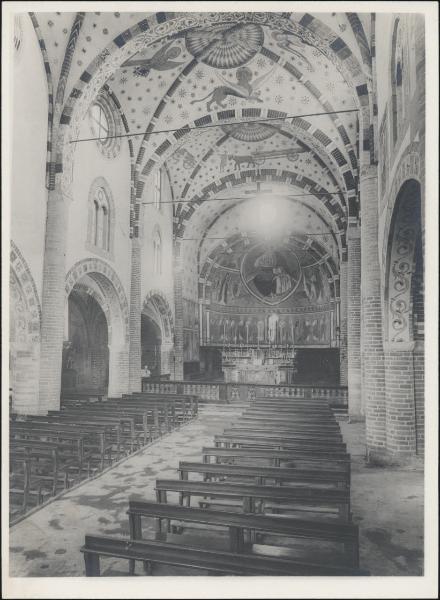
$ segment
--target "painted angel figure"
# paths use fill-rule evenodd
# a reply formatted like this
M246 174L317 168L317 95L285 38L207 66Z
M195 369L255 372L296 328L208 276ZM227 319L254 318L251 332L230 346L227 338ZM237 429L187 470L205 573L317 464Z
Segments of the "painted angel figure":
M290 34L284 31L276 31L272 33L273 40L274 39L280 48L288 52L306 64L309 71L312 72L315 70L313 66L303 53L298 50L303 48L301 40L297 40L293 34Z
M164 71L179 67L184 64L184 61L180 62L172 60L178 57L181 53L181 48L177 46L171 47L175 42L173 40L157 50L153 56L149 58L131 58L122 65L124 67L135 67L134 71L134 75L142 77L147 77L151 70Z

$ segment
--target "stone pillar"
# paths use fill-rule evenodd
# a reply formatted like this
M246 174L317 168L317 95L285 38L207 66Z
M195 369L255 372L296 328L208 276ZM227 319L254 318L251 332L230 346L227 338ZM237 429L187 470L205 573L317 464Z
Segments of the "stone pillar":
M60 406L60 399L63 343L64 332L65 290L66 221L66 203L57 180L55 189L48 192L45 245L43 268L40 362L39 393L39 406L37 412L43 414L50 410L58 410Z
M174 290L175 312L174 335L174 349L172 371L171 376L176 380L183 380L183 348L184 344L183 331L183 266L181 253L182 249L180 245L174 244Z
M116 341L109 346L109 372L108 393L108 397L120 397L127 392L129 384L130 359L130 347L129 343L124 343L120 344ZM132 391L141 391L140 374L139 372L139 382L138 389Z
M340 320L339 325L340 331L339 335L340 339L339 345L340 353L340 385L347 386L348 384L348 367L347 344L347 290L348 268L347 260L342 260L340 267Z
M386 342L384 346L386 390L386 447L389 455L401 458L413 456L416 452L416 418L414 392L414 367L413 356L414 342Z
M361 320L360 316L361 304L361 295L360 291L361 275L361 256L360 229L357 227L349 227L347 231L347 244L348 248L347 271L347 336L348 370L347 378L348 384L348 411L351 420L359 420L362 414L361 405L361 364L360 353L361 343L360 339L361 329Z
M132 237L131 264L130 301L129 324L130 341L129 348L129 392L137 392L141 391L141 243L139 237Z
M377 166L373 165L361 167L360 184L361 228L361 254L362 258L361 279L362 327L361 337L362 349L361 353L362 367L362 400L366 417L367 452L369 457L381 456L385 453L386 445L385 377L384 366L382 319L382 309L380 283L380 274L378 240L378 189Z

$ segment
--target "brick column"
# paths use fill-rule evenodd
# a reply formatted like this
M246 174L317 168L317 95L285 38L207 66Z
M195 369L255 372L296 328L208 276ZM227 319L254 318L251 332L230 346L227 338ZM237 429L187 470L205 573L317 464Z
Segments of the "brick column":
M55 189L48 192L44 258L43 267L42 300L41 337L39 392L39 406L37 412L43 414L50 410L58 410L60 406L60 398L63 342L64 332L65 288L66 219L66 208L65 201L58 182Z
M425 391L424 387L425 381L425 365L424 344L424 340L416 340L413 355L414 385L415 417L416 437L416 451L417 455L424 456L424 434L425 420L424 416L425 412Z
M361 168L360 185L361 227L361 254L362 258L361 279L362 325L361 339L362 387L362 400L366 417L367 452L369 457L381 456L385 453L386 445L385 375L384 366L381 295L380 290L380 274L378 240L378 192L377 165L368 165Z
M414 342L389 342L384 344L386 391L386 445L389 455L403 458L413 456L416 451L416 418L414 392L414 367L413 356Z
M137 392L141 391L141 245L139 237L132 237L131 264L130 301L129 324L130 339L129 348L129 388L130 392Z
M174 337L174 355L171 375L176 380L183 380L183 299L183 267L181 254L182 250L181 246L174 244L174 290L175 312Z
M344 386L348 385L348 372L347 339L347 290L348 268L347 260L342 260L340 267L340 321L339 323L340 331L340 385Z
M349 227L347 231L347 244L348 248L347 267L347 341L348 363L348 409L350 418L354 420L361 418L362 411L361 402L361 364L360 353L361 343L360 339L361 329L361 321L360 317L361 303L361 254L360 231L359 227Z

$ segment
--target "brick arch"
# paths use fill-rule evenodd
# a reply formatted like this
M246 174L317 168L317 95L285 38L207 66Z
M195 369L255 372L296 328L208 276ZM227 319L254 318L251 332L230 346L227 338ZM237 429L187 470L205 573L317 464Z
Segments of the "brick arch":
M298 175L291 171L282 170L280 174L276 169L265 170L263 169L257 174L254 170L249 170L240 172L240 178L230 175L221 178L204 188L201 195L195 196L191 199L191 206L184 212L176 213L177 222L175 223L174 232L176 243L184 236L185 226L194 213L206 199L228 188L242 185L252 181L268 181L292 184L306 190L310 193L317 192L315 194L327 192L322 187L317 185L314 181L304 177L298 179ZM346 215L340 205L335 206L332 202L333 196L327 196L317 195L316 198L325 205L331 215L335 215L337 225L339 221L339 231L342 231L341 236L341 243L343 249L346 245L346 236L345 232L347 221Z
M47 139L46 164L46 187L49 188L51 175L49 166L51 161L52 151L52 139L54 110L54 89L52 73L46 46L38 21L36 14L33 12L28 12L29 16L32 22L38 41L44 64L44 70L46 74L48 93L48 116Z
M174 321L172 312L167 297L159 290L152 289L146 296L143 303L143 310L147 309L151 304L155 308L159 315L160 319L159 325L162 333L162 338L165 343L172 343L174 334Z
M234 208L237 204L232 205L234 206L228 206L214 218L208 226L207 226L203 235L201 238L197 254L197 264L200 264L200 259L202 246L206 238L209 234L210 229L214 226L218 219L222 217L225 213ZM345 260L346 256L346 249L341 247L341 241L340 237L331 230L331 234L336 242L338 246L338 252L341 260ZM302 202L297 202L305 207L316 215L320 219L321 219L325 226L331 228L332 227L323 216L318 213L315 208L307 204Z
M421 160L422 154L419 143L413 142L407 148L401 157L397 166L388 194L383 198L383 202L386 207L385 221L383 237L382 254L382 265L386 265L386 258L392 218L398 193L406 181L411 179L416 180L422 187L423 167ZM422 199L422 211L423 209L423 197Z
M421 241L422 236L421 217L421 184L415 179L408 178L402 185L397 195L392 216L387 244L387 256L385 270L384 302L385 314L385 338L387 342L409 342L413 340L413 326L412 287L412 280L415 267L417 243Z
M350 216L357 216L358 209L357 204L357 171L353 174L344 156L337 147L329 152L325 149L333 144L326 134L318 128L314 128L310 122L303 118L299 117L294 119L290 123L286 122L281 126L289 132L281 131L286 135L292 135L298 138L306 145L310 147L315 156L315 159L327 169L336 186L343 187L347 190L347 202L342 201L350 207ZM137 180L136 188L137 202L142 196L146 177L151 175L155 170L160 168L175 150L175 145L182 142L183 137L191 133L191 128L197 127L201 121L206 124L224 121L224 125L231 124L231 119L257 118L261 116L285 118L286 113L269 109L264 110L257 108L252 109L233 109L211 113L184 126L163 142L155 151L145 165L141 175ZM214 151L211 147L195 167L188 179L194 179L200 169L200 164L207 161ZM219 147L230 137L226 134L215 143ZM182 198L186 197L190 187L189 180L182 192ZM335 169L339 177L335 176L331 168ZM330 161L330 168L325 162ZM215 122L211 116L214 115Z
M317 19L308 14L304 15L298 23L292 21L277 13L202 13L198 14L156 13L121 33L97 55L82 74L72 90L64 106L60 119L60 128L55 165L56 172L63 172L62 187L67 193L70 186L71 171L67 166L73 159L73 144L69 144L68 133L72 133L71 140L77 133L85 111L93 98L112 72L122 64L137 47L136 41L151 43L171 34L180 33L192 28L220 22L255 22L273 28L281 29L299 37L307 43L316 47L332 62L351 86L355 87L361 108L364 137L364 148L368 143L370 118L368 96L368 86L358 61L346 44L329 28ZM140 41L137 36L142 36Z
M114 336L115 332L120 344L129 343L129 307L123 286L118 276L112 267L102 260L97 258L86 258L76 263L69 271L66 276L65 292L67 297L75 286L82 283L81 278L88 274L95 281L102 293L102 296L97 295L96 299L108 317L109 340L115 341ZM89 293L94 291L87 286Z
M10 260L10 266L11 274L15 279L16 283L19 287L23 298L27 306L28 314L28 331L33 342L38 343L40 339L41 313L41 307L35 283L28 265L22 254L15 243L11 239Z

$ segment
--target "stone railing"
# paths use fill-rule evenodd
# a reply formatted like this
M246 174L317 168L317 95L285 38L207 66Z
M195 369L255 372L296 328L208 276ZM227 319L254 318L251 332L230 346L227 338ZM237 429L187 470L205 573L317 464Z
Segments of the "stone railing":
M206 382L176 381L144 381L142 389L146 392L173 394L189 394L198 396L202 402L211 402L228 403L236 401L247 401L257 396L292 398L322 398L327 400L331 405L344 407L348 406L348 388L344 386L321 385L317 386L309 385L275 385L253 384Z

